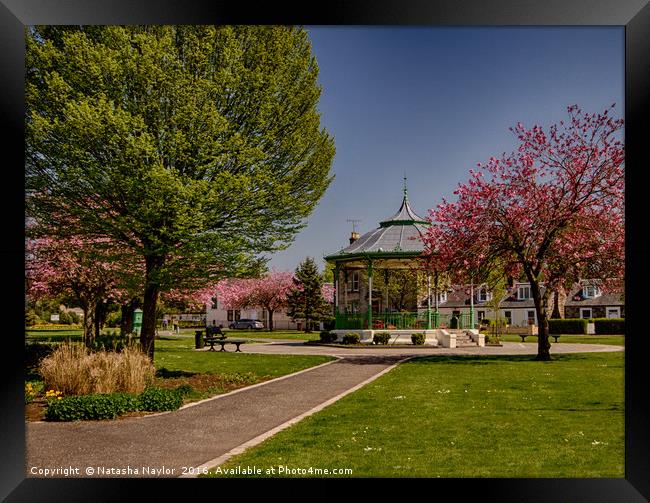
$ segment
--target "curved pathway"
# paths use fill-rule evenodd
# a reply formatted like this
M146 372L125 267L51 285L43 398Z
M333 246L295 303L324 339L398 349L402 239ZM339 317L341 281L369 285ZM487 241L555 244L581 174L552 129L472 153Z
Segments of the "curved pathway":
M278 340L270 341L264 344L248 343L241 348L244 352L267 354L324 355L343 357L354 356L378 356L389 355L406 357L436 355L522 355L529 354L533 355L537 353L537 343L504 342L499 346L446 348L427 346L403 346L399 347L381 346L371 346L361 347L357 346L345 347L329 346L316 344L312 345L300 341ZM624 346L597 344L565 343L551 343L551 354L624 351Z
M247 343L243 348L247 352L273 354L315 354L336 356L335 361L189 405L175 412L109 421L90 421L70 423L29 422L26 427L26 477L44 476L43 469L69 469L75 477L175 477L192 474L186 467L215 466L243 448L260 442L268 436L335 401L371 381L409 357L426 355L535 354L536 344L504 343L503 347L471 348L342 348L306 345L293 341L277 341L270 344ZM579 352L624 351L624 347L616 346L566 343L552 346L553 353Z

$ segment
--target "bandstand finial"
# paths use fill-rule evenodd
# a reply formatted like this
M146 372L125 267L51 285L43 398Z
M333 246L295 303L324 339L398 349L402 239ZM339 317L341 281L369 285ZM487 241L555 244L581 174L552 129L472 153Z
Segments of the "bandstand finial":
M405 174L404 173L403 181L404 179L403 186L403 190L404 196L406 199L407 195L407 178Z

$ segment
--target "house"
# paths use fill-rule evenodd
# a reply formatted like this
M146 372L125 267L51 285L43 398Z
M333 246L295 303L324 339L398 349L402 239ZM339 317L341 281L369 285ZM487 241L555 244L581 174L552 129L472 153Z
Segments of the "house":
M207 326L215 325L227 328L234 322L243 319L253 319L261 321L264 325L265 329L268 329L269 323L269 319L267 310L262 308L238 309L229 309L220 303L215 296L211 305L206 306L205 320ZM273 324L274 330L304 330L304 324L301 320L293 321L288 315L286 309L278 309L273 312ZM332 287L332 283L325 283L323 287ZM322 322L319 330L324 329Z
M605 293L592 281L585 280L576 283L570 288L563 303L559 305L564 307L564 318L620 318L625 316L624 303L621 292L613 292ZM515 327L537 326L538 321L529 283L523 282L515 282L512 286L511 291L501 302L498 317L506 320L506 324ZM444 315L456 315L469 313L471 305L469 284L454 286L439 294L438 303L439 312ZM484 318L496 318L493 309L489 304L492 299L492 293L483 285L474 286L473 307L476 321L480 322ZM553 295L549 300L549 318L553 310Z

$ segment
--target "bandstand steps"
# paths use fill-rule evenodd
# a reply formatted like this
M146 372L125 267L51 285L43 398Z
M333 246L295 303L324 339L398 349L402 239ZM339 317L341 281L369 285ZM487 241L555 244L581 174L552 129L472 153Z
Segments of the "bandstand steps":
M457 334L456 335L456 347L477 347L478 343L473 340L467 333L459 333Z

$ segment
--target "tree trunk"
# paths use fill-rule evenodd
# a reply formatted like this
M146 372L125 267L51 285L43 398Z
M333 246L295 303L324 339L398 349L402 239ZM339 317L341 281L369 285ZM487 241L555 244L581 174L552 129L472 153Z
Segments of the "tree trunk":
M274 330L273 319L274 310L267 307L268 319L269 321L268 326L268 330L272 332Z
M93 309L89 305L84 303L82 306L83 312L83 329L84 343L86 347L90 347L93 341L93 329L94 323L93 314Z
M566 294L563 287L559 286L554 292L553 303L553 310L551 318L557 319L564 318L564 306L566 299Z
M103 303L100 301L98 301L95 306L94 311L94 336L96 340L100 335L101 327L102 311Z
M160 291L159 274L164 262L164 257L158 256L145 256L145 281L143 305L143 313L140 340L141 349L153 362L154 356L154 347L156 324L157 303Z
M539 283L533 280L529 277L531 288L538 320L538 352L535 360L542 361L548 361L552 360L550 353L549 331L547 310L548 304L548 296L549 292L547 291L543 299L540 290Z
M132 322L133 304L131 300L128 304L122 304L121 309L121 319L120 328L121 336L125 336L131 332L132 328Z

